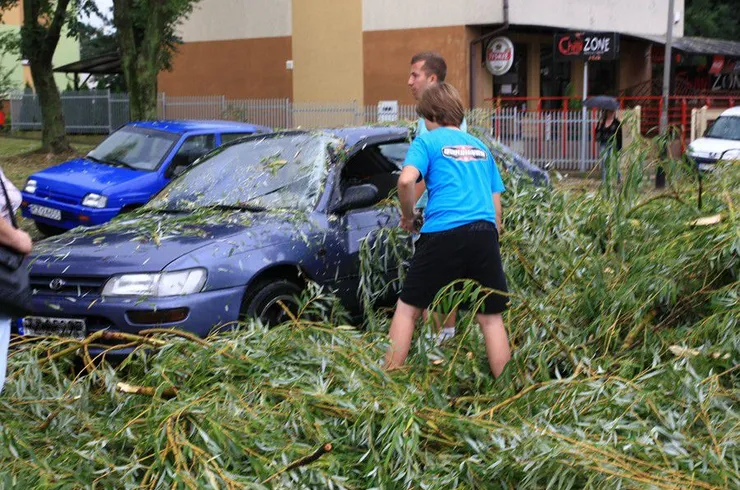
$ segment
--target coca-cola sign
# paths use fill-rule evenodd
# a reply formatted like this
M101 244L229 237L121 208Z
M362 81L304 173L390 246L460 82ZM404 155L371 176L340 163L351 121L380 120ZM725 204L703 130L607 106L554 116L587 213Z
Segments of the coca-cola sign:
M556 59L565 60L580 58L590 61L611 60L618 58L619 50L619 35L614 33L575 32L556 34L554 41L554 50Z
M491 40L487 46L486 55L486 65L489 72L495 76L501 76L508 72L512 67L514 60L514 46L511 40L506 37L498 37Z

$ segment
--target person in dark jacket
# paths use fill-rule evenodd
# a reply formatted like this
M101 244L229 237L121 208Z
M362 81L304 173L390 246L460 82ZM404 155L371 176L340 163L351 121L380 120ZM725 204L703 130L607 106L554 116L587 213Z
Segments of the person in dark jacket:
M606 181L607 169L607 160L612 155L622 150L622 133L621 122L616 116L616 112L612 110L604 110L600 119L595 129L595 138L599 145L600 153L600 161L602 172L602 181ZM618 181L621 180L621 174L618 170Z

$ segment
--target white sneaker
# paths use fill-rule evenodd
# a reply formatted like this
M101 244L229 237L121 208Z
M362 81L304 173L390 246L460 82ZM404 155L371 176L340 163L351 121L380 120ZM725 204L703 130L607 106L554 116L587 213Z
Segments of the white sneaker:
M435 334L433 333L427 334L426 338L431 341L434 341L436 346L438 346L445 342L454 337L455 333L455 327L444 327L439 333Z
M437 343L440 344L444 342L453 338L455 334L455 327L446 327L441 330L441 331L437 336Z

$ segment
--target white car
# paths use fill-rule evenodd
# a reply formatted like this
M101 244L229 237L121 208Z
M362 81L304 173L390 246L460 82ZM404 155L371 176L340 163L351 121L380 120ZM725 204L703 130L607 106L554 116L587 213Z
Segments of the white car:
M692 158L697 163L699 170L712 170L717 162L721 160L740 160L740 107L733 107L723 112L716 120L704 136L692 142L687 149L688 156Z

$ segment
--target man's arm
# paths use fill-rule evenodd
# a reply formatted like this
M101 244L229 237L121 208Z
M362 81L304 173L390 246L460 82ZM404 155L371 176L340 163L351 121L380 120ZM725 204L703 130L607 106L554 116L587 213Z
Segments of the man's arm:
M402 171L398 181L398 194L402 212L401 227L409 231L413 231L414 213L415 205L417 201L415 189L417 181L420 175L419 170L412 166L405 166Z
M420 182L416 183L415 188L415 197L416 201L414 202L418 202L421 197L426 190L426 186L424 181L422 179Z
M493 193L493 198L495 210L496 217L496 221L497 229L500 236L502 229L502 224L503 218L502 214L501 197L501 193Z

